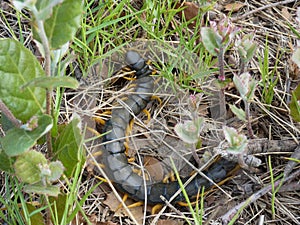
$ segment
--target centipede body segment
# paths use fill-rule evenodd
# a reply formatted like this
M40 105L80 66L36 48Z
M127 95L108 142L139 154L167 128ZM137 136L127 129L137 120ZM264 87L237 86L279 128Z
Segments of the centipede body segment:
M117 189L128 194L132 198L139 201L144 201L147 197L147 203L152 204L162 203L160 196L164 196L166 199L170 199L180 188L178 182L174 181L169 183L158 182L154 182L150 180L144 181L143 177L134 172L125 154L125 147L124 145L126 133L126 129L134 115L138 115L147 105L151 99L154 87L154 80L151 76L154 72L140 55L134 51L127 51L125 61L130 68L135 71L136 79L134 82L135 86L134 93L128 96L123 105L117 107L112 110L111 118L106 123L104 127L103 147L103 152L101 156L102 164L105 165L104 170L109 179L112 181ZM231 170L235 167L234 163L229 162L225 159L221 159L207 170L203 173L216 183L224 179ZM209 188L214 184L198 174L185 188L189 196L195 196L202 187ZM174 200L175 202L184 201L184 196L180 193ZM189 179L184 177L183 182Z

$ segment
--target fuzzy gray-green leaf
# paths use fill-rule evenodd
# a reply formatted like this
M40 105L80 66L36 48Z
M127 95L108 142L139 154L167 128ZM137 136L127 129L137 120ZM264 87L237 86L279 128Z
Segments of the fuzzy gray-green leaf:
M201 28L201 33L202 41L205 47L210 53L211 54L215 56L217 55L217 52L221 46L222 37L218 34L211 28L206 27L202 27L204 28Z
M41 181L41 171L39 165L44 165L48 162L47 161L45 157L42 153L35 151L29 151L19 156L14 164L15 172L17 177L26 183L31 184L37 183Z
M65 0L60 4L54 7L51 17L44 22L46 34L48 38L52 49L57 49L68 41L72 40L76 32L79 27L82 13L82 0Z
M246 121L246 117L245 112L244 110L238 108L234 105L229 104L229 106L231 110L240 120L245 121Z

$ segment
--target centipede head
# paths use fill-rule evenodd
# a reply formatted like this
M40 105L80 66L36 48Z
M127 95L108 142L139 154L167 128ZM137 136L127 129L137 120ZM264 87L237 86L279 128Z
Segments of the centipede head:
M138 71L144 68L146 64L145 60L136 52L134 51L129 51L126 53L125 60L128 65L129 66L133 69L137 71Z

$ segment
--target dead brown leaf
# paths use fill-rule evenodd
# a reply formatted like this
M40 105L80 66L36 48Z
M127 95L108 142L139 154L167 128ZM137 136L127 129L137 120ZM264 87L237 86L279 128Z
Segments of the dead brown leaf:
M227 4L224 8L226 9L224 9L225 11L236 12L244 6L246 5L244 3L236 2L235 3Z
M184 17L186 21L189 21L193 19L198 15L199 11L199 6L194 3L190 2L185 2L181 4L177 3L175 8L177 9L180 8L184 8L183 11L181 11L178 13L181 19L182 19L184 15ZM196 25L196 23L195 21L191 24L192 26Z
M283 7L281 11L282 15L288 20L291 20L292 18L292 16L288 10L288 8L287 7Z
M298 66L294 63L292 59L289 59L288 62L289 66L288 68L290 77L294 80L300 79L299 78L300 71Z
M126 216L129 217L131 217L130 216L127 211L121 204L112 191L111 193L107 194L107 198L106 199L103 203L108 206L111 210L115 212L115 216L122 217ZM143 213L144 206L142 205L140 206L138 206L130 208L129 209L131 213L140 225L141 224L142 224L144 214ZM136 202L128 198L128 200L126 200L126 205L130 205Z
M164 171L163 166L161 162L162 161L160 161L154 157L149 156L145 156L144 159L145 168L151 177L151 179L155 180L156 181L160 181L164 179Z

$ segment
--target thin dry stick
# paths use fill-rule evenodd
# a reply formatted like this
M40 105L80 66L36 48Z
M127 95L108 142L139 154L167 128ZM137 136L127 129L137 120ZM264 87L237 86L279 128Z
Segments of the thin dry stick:
M234 17L230 19L235 22L237 21L245 18L248 17L248 16L258 12L264 10L268 8L275 7L279 5L280 5L286 4L298 1L296 0L287 0L279 2L269 4L253 10L240 16Z
M228 224L231 219L238 213L248 205L254 202L259 198L264 195L268 192L272 190L272 184L270 184L252 195L244 201L234 207L221 217L223 224ZM293 179L300 175L300 169L294 172L294 173L287 177L282 180L279 180L274 183L274 187L277 187L283 183Z

